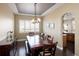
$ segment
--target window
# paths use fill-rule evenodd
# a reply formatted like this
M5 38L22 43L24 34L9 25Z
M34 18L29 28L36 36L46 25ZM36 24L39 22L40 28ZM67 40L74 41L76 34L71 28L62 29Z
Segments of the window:
M31 21L32 20L19 20L19 31L20 33L27 32L39 32L39 23L35 23L34 25Z

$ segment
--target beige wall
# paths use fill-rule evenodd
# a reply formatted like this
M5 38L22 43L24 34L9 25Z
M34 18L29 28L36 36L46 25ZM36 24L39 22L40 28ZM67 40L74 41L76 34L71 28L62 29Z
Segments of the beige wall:
M18 40L19 39L25 39L27 34L28 33L20 33L19 30L19 20L22 20L20 19L25 20L32 20L33 18L33 16L21 15L15 15L15 34ZM41 19L40 28L40 32L44 31L41 29L43 28L42 25L42 17L40 17Z
M54 12L52 11L46 16L44 18L43 24L44 22L43 27L43 31L48 34L54 35L55 38L53 39L56 41L58 41L58 46L61 47L62 47L63 44L61 43L63 42L62 39L62 19L61 19L63 14L67 12L70 12L74 15L76 24L75 23L76 28L75 33L75 54L78 55L79 55L79 32L78 34L79 30L79 4L65 4L55 10ZM55 28L53 29L47 29L46 24L49 23L51 22L55 24Z
M14 31L14 16L12 12L8 6L7 4L0 4L0 40L1 40L5 39L8 31Z

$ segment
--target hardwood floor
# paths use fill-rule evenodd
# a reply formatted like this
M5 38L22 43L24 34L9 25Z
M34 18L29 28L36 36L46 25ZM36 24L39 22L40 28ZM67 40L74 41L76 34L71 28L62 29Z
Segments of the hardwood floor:
M11 54L11 56L15 55L16 56L26 56L25 44L24 41L21 41L17 42L16 48L17 46L16 50L16 54L13 53L14 50L12 50L10 54Z
M27 53L25 48L25 44L24 41L19 41L21 42L17 42L17 48L15 56L27 56L26 53ZM70 51L67 49L61 50L57 48L56 52L56 56L74 56L74 54ZM13 49L10 54L11 56L15 55L13 53Z

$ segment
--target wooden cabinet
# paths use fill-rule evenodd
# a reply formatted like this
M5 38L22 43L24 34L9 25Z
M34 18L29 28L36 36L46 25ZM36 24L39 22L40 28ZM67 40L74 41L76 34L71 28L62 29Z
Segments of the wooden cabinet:
M74 41L75 37L74 33L68 33L67 36L67 41L75 42Z
M75 40L75 34L73 33L63 33L63 47L67 47L67 43L70 42L74 42Z
M11 49L15 48L13 47L14 41L9 41L3 40L1 41L0 42L0 56L10 56L10 53Z
M66 42L67 38L66 36L63 36L63 47L66 47L67 43L67 40Z
M12 48L12 45L2 45L4 46L0 46L0 56L10 56L10 52Z

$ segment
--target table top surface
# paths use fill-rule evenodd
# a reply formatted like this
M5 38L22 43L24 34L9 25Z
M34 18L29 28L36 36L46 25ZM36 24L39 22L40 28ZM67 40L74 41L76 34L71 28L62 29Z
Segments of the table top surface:
M35 35L31 36L27 36L27 39L29 43L31 48L37 47L41 46L45 44L50 45L50 43L46 40L44 40L40 39L39 35ZM26 42L27 44L27 41Z

